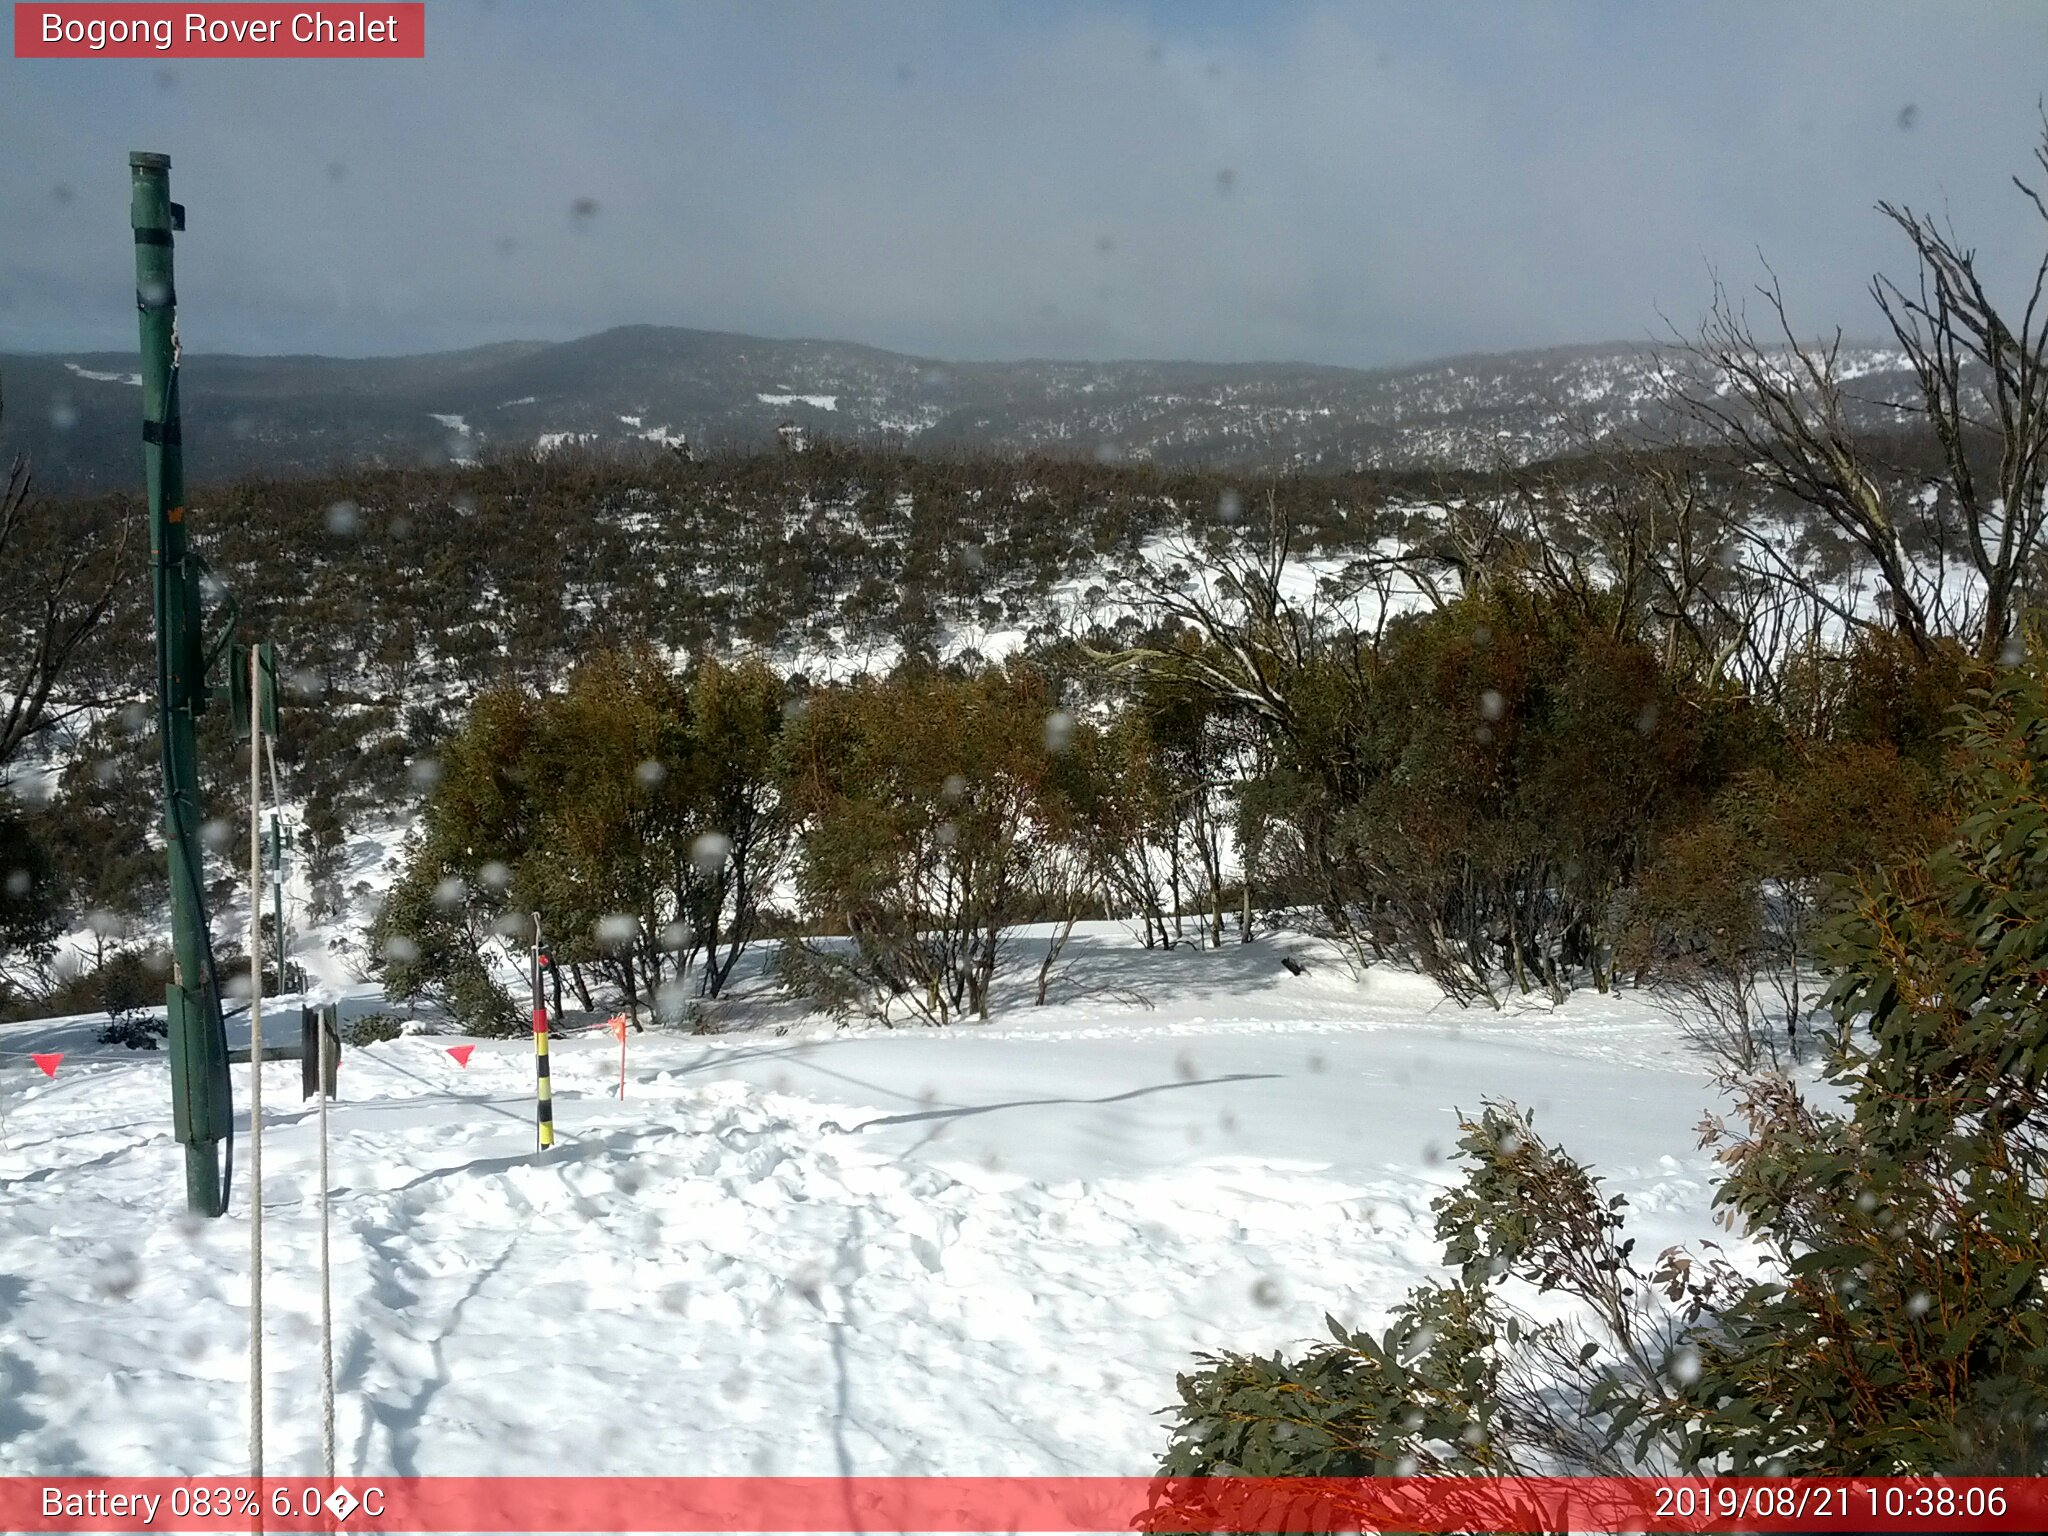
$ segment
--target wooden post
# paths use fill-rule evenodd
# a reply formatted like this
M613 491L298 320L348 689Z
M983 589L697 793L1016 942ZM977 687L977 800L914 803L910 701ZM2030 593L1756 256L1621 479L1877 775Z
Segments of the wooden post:
M313 1008L301 1008L302 1034L301 1056L302 1066L302 1099L311 1099L317 1092L331 1099L337 1092L340 1045L338 1034L338 1006L330 1003Z

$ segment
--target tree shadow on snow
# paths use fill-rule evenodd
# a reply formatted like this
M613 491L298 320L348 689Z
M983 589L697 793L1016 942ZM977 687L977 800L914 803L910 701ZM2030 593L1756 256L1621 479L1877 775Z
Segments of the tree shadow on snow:
M820 1129L850 1134L878 1128L921 1122L959 1119L1013 1108L1070 1105L1096 1105L1120 1102L1167 1091L1248 1081L1277 1079L1282 1073L1235 1073L1212 1077L1150 1085L1096 1098L1049 1097L976 1105L939 1108L871 1119L848 1127L832 1122L824 1122Z

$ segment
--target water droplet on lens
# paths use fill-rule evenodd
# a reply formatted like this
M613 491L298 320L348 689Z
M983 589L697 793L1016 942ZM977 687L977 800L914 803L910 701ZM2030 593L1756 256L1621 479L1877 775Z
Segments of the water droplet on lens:
M731 839L722 833L708 832L698 837L691 846L691 859L699 874L708 879L715 877L724 866L732 851Z

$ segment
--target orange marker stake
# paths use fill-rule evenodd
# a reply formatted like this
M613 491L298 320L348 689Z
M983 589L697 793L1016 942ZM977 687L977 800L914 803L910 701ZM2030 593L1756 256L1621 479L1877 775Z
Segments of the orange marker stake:
M619 1040L620 1056L619 1099L624 1100L626 1084L626 1042L628 1021L625 1015L621 1014L608 1019L606 1027Z

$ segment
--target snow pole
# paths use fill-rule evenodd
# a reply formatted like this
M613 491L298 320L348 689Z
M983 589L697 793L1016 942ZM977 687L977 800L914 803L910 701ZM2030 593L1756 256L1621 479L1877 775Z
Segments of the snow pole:
M536 1058L536 1095L537 1145L540 1152L551 1148L554 1142L548 1038L549 1030L548 1016L542 990L541 965L541 918L536 912L533 916L534 942L532 964L532 1013Z
M316 1084L318 1095L317 1126L317 1161L319 1232L317 1261L320 1297L321 1411L322 1476L332 1479L336 1474L336 1430L331 1265L331 1184L329 1146L329 1100L334 1092L339 1027L329 1028L333 1005L324 1003L314 1016ZM275 747L277 739L275 658L267 645L257 648L255 661L268 674L269 694L252 693L252 748L259 737L263 745L271 792L272 814L273 894L281 889L282 843L278 813L284 803ZM279 995L285 992L284 957L288 953L280 901L275 918L280 971Z

